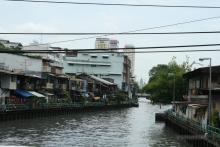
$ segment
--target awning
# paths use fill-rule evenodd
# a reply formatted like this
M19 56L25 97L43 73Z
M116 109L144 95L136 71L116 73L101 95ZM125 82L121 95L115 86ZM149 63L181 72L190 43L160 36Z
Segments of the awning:
M68 79L68 76L63 74L64 75L60 75L57 77L62 78Z
M33 91L28 91L28 92L37 97L41 98L45 98L45 96L37 92Z
M24 76L28 76L29 77L41 79L42 77L38 75L31 75L27 74Z
M15 95L19 96L20 97L29 98L27 97L35 96L33 94L27 91L19 89L16 89L15 91Z
M94 100L100 100L100 97L94 97Z
M117 85L115 84L101 78L97 77L93 75L89 75L92 79L96 80L107 85Z

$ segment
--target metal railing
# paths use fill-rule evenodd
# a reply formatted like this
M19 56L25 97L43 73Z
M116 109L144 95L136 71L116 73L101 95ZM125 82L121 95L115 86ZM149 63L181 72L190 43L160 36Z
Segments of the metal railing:
M99 101L101 102L85 102L87 103L79 102L69 103L65 102L57 103L49 103L33 104L12 104L0 105L0 112L16 111L27 110L44 109L52 109L73 108L77 108L94 107L111 106L118 105L119 103L115 102L111 102L107 103L103 101ZM126 102L126 101L122 102L119 104L124 104L124 105L133 103L130 101Z
M27 110L31 108L27 105L23 104L8 104L6 105L5 106L5 111L14 111L17 110L15 111L23 110Z
M201 123L188 118L184 117L180 115L179 115L171 110L169 110L165 112L167 115L167 117L179 123L180 124L187 126L186 125L188 126L186 127L194 128L204 133L207 133L209 138L210 137L217 139L219 142L220 140L220 128L217 128L209 125L205 125L205 126L201 124Z

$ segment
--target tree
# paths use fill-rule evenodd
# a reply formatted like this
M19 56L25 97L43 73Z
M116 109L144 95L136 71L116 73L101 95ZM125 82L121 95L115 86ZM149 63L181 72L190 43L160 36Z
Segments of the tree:
M5 47L1 42L0 45L0 49L4 49Z
M167 65L165 64L160 64L154 67L149 71L149 75L150 77L147 85L144 86L143 91L151 94L151 100L156 103L159 102L165 103L169 103L172 101L173 97L174 75L175 77L175 100L181 100L186 88L186 82L184 78L183 79L183 74L190 70L190 65L187 57L187 61L180 65L177 64L175 60L175 58L173 58ZM169 76L169 73L173 73L173 77Z
M138 82L134 81L134 86L133 84L135 92L139 92L137 93L141 92L141 89L139 87Z

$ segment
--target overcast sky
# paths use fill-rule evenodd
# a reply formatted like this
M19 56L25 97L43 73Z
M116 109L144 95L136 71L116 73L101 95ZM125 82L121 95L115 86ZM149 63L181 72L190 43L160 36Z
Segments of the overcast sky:
M48 4L16 2L9 2L2 0L0 2L0 32L121 32L152 27L186 21L203 18L216 16L220 16L220 9L201 9L179 8L164 8L136 7L104 6L69 5L61 4ZM130 36L113 36L109 37L120 41L120 47L124 47L125 44L132 44L137 47L144 46L155 46L172 45L195 44L220 43L220 34L211 34L201 35L152 35ZM182 63L186 59L186 55L189 55L191 61L198 61L199 57L212 57L214 66L220 64L220 52L198 52L196 53L173 53L151 54L136 54L135 68L135 72L138 82L141 77L146 81L148 80L148 71L154 66L158 64L166 64L171 60L173 56L176 56L178 63ZM146 4L182 5L199 5L220 6L220 0L190 0L186 1L178 0L114 0L78 0L78 2L92 2L121 3ZM147 32L198 31L220 31L220 18L211 20L165 28L150 30ZM43 43L65 40L69 40L84 37L82 36L18 36L0 35L0 38L21 42L26 45L33 41L37 41ZM72 48L94 48L95 44L95 39L90 39L65 43L53 44L53 46L56 46ZM208 66L208 62L203 62L204 66ZM210 47L200 48L201 49L212 49ZM211 47L217 49L220 49L220 47Z

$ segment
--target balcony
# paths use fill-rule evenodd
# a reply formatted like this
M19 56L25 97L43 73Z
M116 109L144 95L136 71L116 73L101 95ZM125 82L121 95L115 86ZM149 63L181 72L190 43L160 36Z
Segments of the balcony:
M55 74L59 75L63 73L63 70L60 68L52 68L52 71L50 71L54 74Z
M65 84L55 84L54 87L56 89L63 90L67 90L67 85Z
M53 84L51 83L46 83L46 86L43 88L48 89L53 89Z
M15 90L17 87L17 86L16 82L11 82L7 85L9 86L4 87L3 85L2 88L6 88L11 90Z
M190 98L193 99L208 99L208 95L191 95Z
M187 98L189 98L191 102L200 103L202 103L207 104L208 102L208 95L192 95Z
M65 84L60 84L60 89L65 90L67 90L67 85Z
M212 83L212 89L216 89L214 90L220 89L220 84L218 83Z
M51 73L49 72L51 72L51 67L49 66L43 66L43 67L42 71L45 72Z

